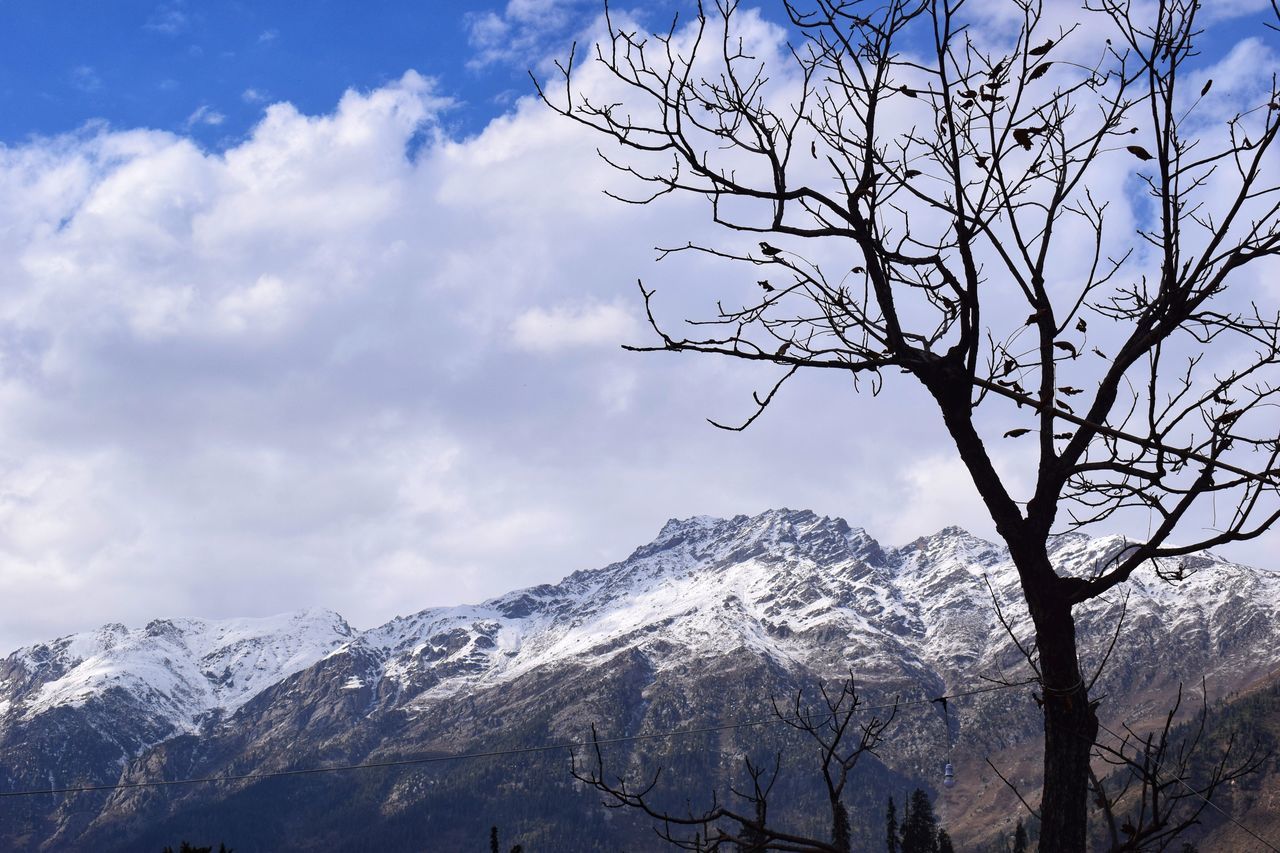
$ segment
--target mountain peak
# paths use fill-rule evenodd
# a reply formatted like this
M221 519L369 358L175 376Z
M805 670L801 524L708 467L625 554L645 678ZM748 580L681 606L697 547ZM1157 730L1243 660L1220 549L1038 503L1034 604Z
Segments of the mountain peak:
M896 550L893 556L905 566L911 567L965 564L992 564L1006 558L1008 553L1004 547L980 538L958 526L950 525L931 535L919 538Z
M993 543L979 537L964 528L957 525L949 525L931 534L922 536L909 543L900 550L906 551L929 547L935 548L941 546L958 544L969 545L979 545L989 547L996 547Z
M739 559L750 553L780 555L798 549L813 556L821 555L831 559L837 556L852 557L872 565L883 566L887 558L881 545L861 527L853 527L844 518L819 514L811 510L782 507L763 511L753 515L740 514L727 519L703 515L682 519L671 519L664 526L655 540L634 552L628 560L643 558L687 543L696 551L725 548Z
M719 524L724 524L724 519L706 515L696 515L684 519L676 518L671 518L663 526L653 543L687 536L692 533L707 531Z

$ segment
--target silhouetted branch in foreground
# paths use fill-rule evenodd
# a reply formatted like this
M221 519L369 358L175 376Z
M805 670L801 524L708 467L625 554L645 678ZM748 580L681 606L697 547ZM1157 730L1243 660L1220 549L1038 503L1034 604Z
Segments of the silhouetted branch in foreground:
M608 772L606 755L592 726L592 748L585 763L576 753L571 755L571 772L574 778L599 790L607 807L635 809L656 821L658 837L680 849L694 851L788 851L792 853L852 853L849 814L842 800L849 775L863 756L876 753L897 713L896 703L888 715L859 719L861 702L851 676L834 689L820 683L813 697L800 690L784 705L773 702L776 719L802 733L818 747L821 771L831 815L831 836L828 841L784 830L769 821L769 798L781 767L781 753L764 765L744 756L747 785L730 789L738 804L722 803L713 790L709 807L676 813L654 804L662 772L661 768L638 786Z

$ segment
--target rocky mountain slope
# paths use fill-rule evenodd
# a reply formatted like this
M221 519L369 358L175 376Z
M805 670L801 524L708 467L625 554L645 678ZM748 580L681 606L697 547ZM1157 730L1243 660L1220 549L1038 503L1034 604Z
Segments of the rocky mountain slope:
M869 701L918 700L1026 676L1025 664L998 622L990 590L1021 637L1029 633L1005 550L952 527L899 548L888 548L842 520L779 509L753 517L674 519L649 543L621 562L471 606L428 609L361 633L323 610L261 620L159 620L135 631L116 625L19 650L0 662L0 792L234 774L496 749L580 738L594 721L605 735L625 735L767 716L770 698L853 670ZM530 849L650 849L652 835L628 815L606 820L593 797L569 784L563 751L401 769L5 799L0 814L0 848L141 850L200 833L241 850L340 849L481 849L489 824L502 823ZM1111 720L1136 720L1164 708L1179 682L1206 683L1211 695L1225 695L1280 667L1280 576L1202 554L1185 562L1190 577L1174 586L1142 573L1121 593L1083 609L1079 619L1091 660L1099 660L1123 608L1128 608L1121 639L1100 684ZM1010 689L954 701L944 721L927 701L904 707L880 762L865 768L882 786L868 791L866 817L876 826L885 785L935 784L942 759L953 760L963 782L939 801L944 819L972 838L1014 815L983 759L1023 760L1039 731L1029 689ZM672 781L731 781L739 755L781 741L785 733L751 731L643 742L619 751L619 762L638 770L664 765ZM1058 570L1088 576L1124 545L1119 539L1064 536L1053 543Z

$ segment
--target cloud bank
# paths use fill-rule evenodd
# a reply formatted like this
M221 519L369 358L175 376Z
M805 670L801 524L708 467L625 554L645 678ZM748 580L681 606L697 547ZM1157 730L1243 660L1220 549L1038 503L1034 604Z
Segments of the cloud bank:
M277 102L243 141L218 154L170 132L95 127L0 150L0 601L5 602L0 646L6 648L111 621L137 622L163 615L258 615L309 606L332 606L361 626L430 606L469 601L621 558L671 516L749 512L790 505L844 516L893 542L961 521L989 533L946 460L946 439L921 394L905 386L873 402L832 376L798 377L750 432L726 435L705 424L750 415L750 392L772 384L769 368L619 350L646 335L635 282L658 287L672 316L704 307L727 288L755 286L738 271L691 258L653 267L653 247L715 237L696 198L639 208L617 204L600 192L619 181L594 155L596 141L526 97L473 138L451 139L444 130L451 103L428 78L410 72L379 90L346 93L330 113L310 116ZM540 4L513 2L505 15L513 21Z

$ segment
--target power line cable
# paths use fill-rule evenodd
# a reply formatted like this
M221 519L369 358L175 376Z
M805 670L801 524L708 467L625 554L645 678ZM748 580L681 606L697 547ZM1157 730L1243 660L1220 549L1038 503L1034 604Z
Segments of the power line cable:
M1190 793L1195 796L1211 807L1238 828L1256 840L1274 853L1280 853L1280 848L1246 826L1202 793L1191 786L1180 776L1172 774L1165 774L1181 785ZM1123 745L1127 740L1099 721L1099 727L1113 736ZM1153 762L1152 775L1159 778L1160 766L1158 762Z
M701 727L652 732L587 741L570 741L505 749L416 757L383 761L215 776L133 782L0 792L0 798L5 798L179 786L322 774L337 772L402 767L589 747L712 733L770 725L797 719L812 719L831 715L827 713L795 716L780 716ZM859 706L858 711L863 712L909 707L968 697L1035 683L1037 679L1031 678L1020 682L1005 682L942 696L870 706Z

